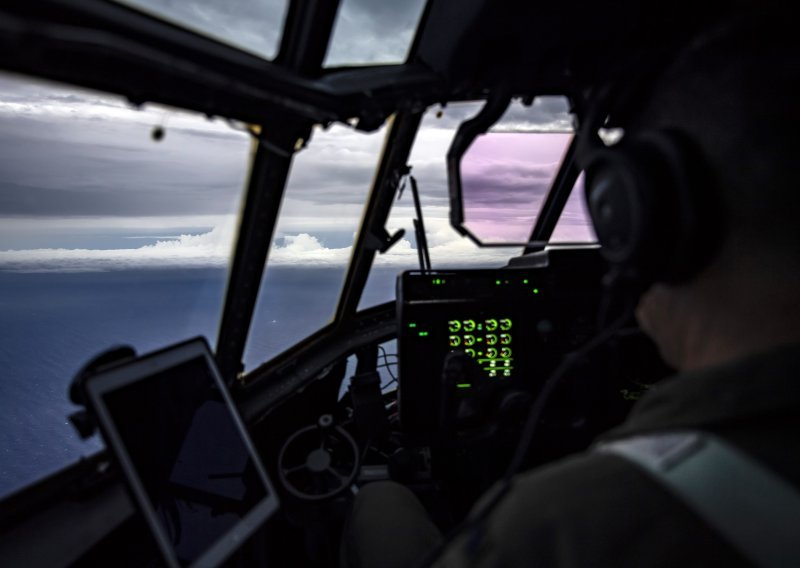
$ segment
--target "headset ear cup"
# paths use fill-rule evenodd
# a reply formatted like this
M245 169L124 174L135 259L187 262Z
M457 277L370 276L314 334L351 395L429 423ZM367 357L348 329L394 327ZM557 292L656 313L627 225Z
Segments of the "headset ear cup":
M713 187L700 158L684 135L674 131L660 130L622 142L617 146L600 150L589 161L586 171L586 196L588 208L605 257L611 264L646 281L678 282L688 280L704 266L713 251L719 232L711 221L709 193Z
M639 168L631 162L631 157L627 151L618 149L603 149L595 155L587 168L585 188L588 210L601 245L603 255L612 264L626 269L637 268L641 263L641 256L646 253L650 225L647 220L650 207L648 201L650 197L647 193L642 191L642 182L639 178Z

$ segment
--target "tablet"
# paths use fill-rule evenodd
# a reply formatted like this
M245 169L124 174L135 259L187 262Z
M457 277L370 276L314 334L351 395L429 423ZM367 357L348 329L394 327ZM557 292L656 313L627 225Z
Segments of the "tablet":
M223 561L278 508L278 499L217 369L204 338L197 338L98 373L86 380L86 392L108 447L117 458L133 495L169 566L213 566Z

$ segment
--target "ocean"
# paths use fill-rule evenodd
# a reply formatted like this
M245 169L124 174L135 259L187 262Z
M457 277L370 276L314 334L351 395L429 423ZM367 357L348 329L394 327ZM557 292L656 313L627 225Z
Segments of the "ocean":
M69 402L67 392L73 376L90 358L115 345L132 345L140 354L202 334L214 347L225 291L227 272L223 269L197 268L190 269L126 270L70 273L56 272L26 273L0 272L0 474L0 497L103 447L97 435L86 442L80 439L66 418L77 409ZM328 323L332 317L344 277L344 268L319 268L270 266L257 306L244 359L246 369L252 369ZM393 299L396 268L373 271L361 307Z

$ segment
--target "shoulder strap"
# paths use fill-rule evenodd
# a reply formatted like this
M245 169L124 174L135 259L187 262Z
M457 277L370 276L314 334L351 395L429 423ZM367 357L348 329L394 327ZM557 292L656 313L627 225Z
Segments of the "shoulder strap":
M750 457L715 436L693 431L638 436L595 445L595 451L612 453L635 463L678 497L744 556L757 565L766 567L800 566L800 492Z

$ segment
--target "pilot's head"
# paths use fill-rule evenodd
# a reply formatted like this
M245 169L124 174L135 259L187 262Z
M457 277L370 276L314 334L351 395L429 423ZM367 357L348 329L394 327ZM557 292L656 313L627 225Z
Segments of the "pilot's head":
M717 364L783 344L800 342L800 137L800 50L796 34L776 16L763 19L750 16L702 38L674 62L658 80L640 114L629 129L634 135L666 130L678 132L691 143L693 156L703 170L701 191L709 189L711 210L704 212L699 221L721 238L705 240L699 235L694 246L709 248L699 256L703 262L689 277L654 284L644 295L636 313L643 328L654 338L667 362L682 370Z

